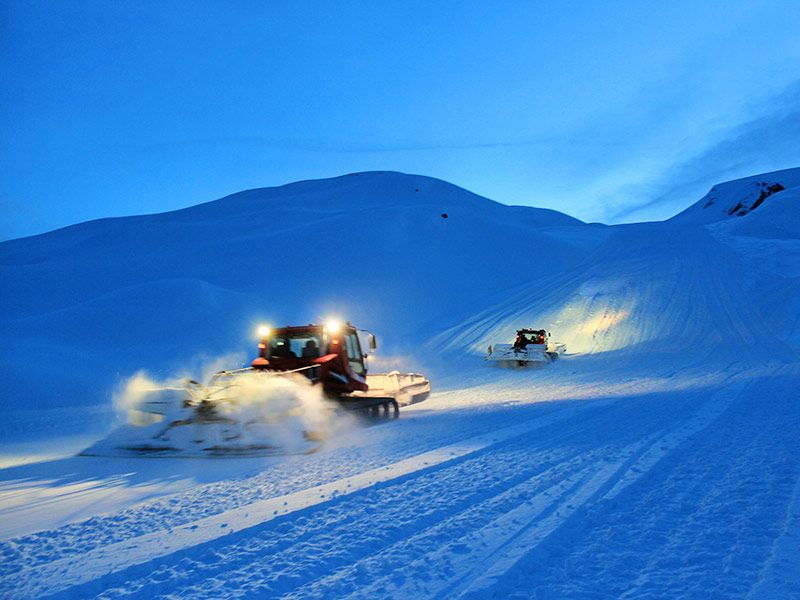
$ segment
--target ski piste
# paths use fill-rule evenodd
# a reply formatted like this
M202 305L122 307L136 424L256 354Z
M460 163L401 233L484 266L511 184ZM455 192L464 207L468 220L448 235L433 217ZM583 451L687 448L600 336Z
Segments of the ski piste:
M709 195L669 221L615 226L590 225L551 212L504 207L433 179L389 173L362 174L249 193L175 213L91 223L0 245L7 312L0 334L11 352L2 357L9 390L5 427L17 427L43 446L59 429L87 433L74 443L76 454L120 427L104 418L115 373L132 376L122 391L173 382L205 357L214 359L206 374L250 365L258 338L250 337L268 302L282 323L315 323L323 308L306 306L323 293L340 302L339 314L380 333L382 350L369 356L369 373L424 373L432 388L426 401L400 406L400 419L364 420L334 404L325 442L281 456L204 457L63 456L0 469L0 595L12 597L387 597L719 597L790 598L800 595L796 544L800 531L800 405L797 401L800 340L800 170L794 169L716 185ZM512 344L517 330L542 328L568 348L543 368L498 368L483 359L489 345ZM254 249L269 248L290 226L303 239L328 240L345 226L367 232L365 239L345 237L346 252L273 259L271 265L252 260ZM290 417L277 429L303 439L304 423ZM125 251L133 240L154 253L148 258ZM520 227L537 252L519 252ZM359 258L343 279L342 256Z

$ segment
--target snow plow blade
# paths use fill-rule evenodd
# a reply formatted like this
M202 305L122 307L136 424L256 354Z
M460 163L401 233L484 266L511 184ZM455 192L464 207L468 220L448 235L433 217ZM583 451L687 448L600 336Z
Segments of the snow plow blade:
M153 456L186 457L255 456L308 454L317 450L326 437L326 425L333 408L303 376L290 373L262 373L245 369L237 371L216 373L206 385L188 379L184 388L174 387L153 388L142 393L138 403L129 412L129 422L81 453L90 456Z

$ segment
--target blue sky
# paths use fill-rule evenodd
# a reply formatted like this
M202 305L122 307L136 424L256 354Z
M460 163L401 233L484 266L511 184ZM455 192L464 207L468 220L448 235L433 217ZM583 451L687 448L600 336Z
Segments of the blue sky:
M41 2L9 0L0 4L0 181L1 239L33 234L92 218L164 211L214 199L239 190L364 170L398 170L442 178L504 203L554 208L588 221L619 222L668 218L701 196L714 182L800 165L800 10L790 1L665 2L341 2L337 3L201 2Z

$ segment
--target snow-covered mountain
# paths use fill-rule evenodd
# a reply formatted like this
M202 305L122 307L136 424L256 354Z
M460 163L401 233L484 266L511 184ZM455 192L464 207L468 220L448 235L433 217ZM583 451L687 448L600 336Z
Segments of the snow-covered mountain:
M184 210L155 215L93 221L41 235L0 244L3 291L2 340L13 351L2 359L12 389L4 408L32 408L101 403L118 377L142 367L159 373L186 367L201 358L239 351L251 354L256 323L304 323L336 314L379 332L384 350L428 334L426 322L480 305L482 298L530 278L531 274L565 268L580 260L596 242L595 236L560 235L562 230L597 229L553 210L504 206L437 179L386 172L372 172L243 192ZM40 377L44 367L52 377Z
M253 332L258 322L301 323L337 314L379 332L384 354L413 354L423 367L427 355L479 353L490 343L507 339L521 323L549 328L575 352L606 352L640 348L681 352L686 345L707 353L719 347L736 352L754 338L781 356L800 342L792 286L799 203L800 168L718 185L706 197L670 221L612 227L587 224L552 210L502 205L434 178L387 172L371 172L242 192L205 204L163 214L99 220L0 244L3 306L0 339L9 351L2 357L7 393L3 410L103 405L119 380L142 368L159 375L185 370L205 358L237 352L245 358L252 352ZM753 208L759 191L784 187ZM747 205L749 215L731 209Z
M800 169L794 168L752 176L715 185L703 198L671 219L685 224L689 222L707 224L728 221L728 217L742 217L762 206L777 205L786 208L791 205L792 201L775 202L779 198L774 195L790 189L793 194L800 185ZM781 237L777 230L772 237Z
M436 179L393 173L363 173L246 192L166 214L96 221L0 245L2 374L5 380L0 437L6 455L45 453L43 438L83 434L81 449L110 429L110 394L120 382L142 368L163 379L220 356L224 367L251 356L257 322L296 323L336 315L371 328L382 340L373 364L416 368L431 376L434 391L427 401L401 409L401 419L372 427L341 427L316 453L300 456L214 459L62 457L0 470L0 595L23 598L57 597L538 598L800 598L797 542L800 538L800 317L800 168L719 184L701 201L668 221L614 226L586 224L551 210L503 206ZM546 327L570 352L545 369L493 369L481 359L487 344L508 341L519 326Z

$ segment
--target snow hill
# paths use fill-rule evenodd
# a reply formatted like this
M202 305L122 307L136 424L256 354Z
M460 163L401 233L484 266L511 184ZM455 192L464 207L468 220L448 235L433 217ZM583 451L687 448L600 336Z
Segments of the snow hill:
M717 185L702 199L669 221L614 226L605 229L581 260L557 270L531 274L529 281L503 294L503 298L464 319L435 339L435 345L443 344L452 349L465 345L477 351L496 339L510 339L518 322L540 323L558 334L573 352L597 354L613 352L615 361L621 355L636 357L670 354L684 355L676 360L702 362L732 360L754 352L755 348L770 348L769 357L792 361L800 347L799 261L800 219L800 169L790 169Z
M800 168L719 184L693 206L665 222L610 226L586 224L554 211L498 204L436 179L382 171L242 192L210 203L164 214L96 221L0 244L2 370L4 381L0 438L5 452L40 453L46 438L83 434L82 449L112 427L111 392L141 368L160 379L194 370L206 359L228 368L252 356L256 323L300 323L335 315L376 330L380 349L371 366L413 368L430 375L434 391L427 401L401 409L401 419L370 427L341 427L316 453L301 456L213 459L63 457L0 469L0 597L61 597L524 598L800 598L800 401ZM510 340L518 326L547 328L569 353L545 369L494 369L481 359L487 345Z
M95 221L0 245L3 288L2 340L12 351L3 357L8 389L4 410L105 404L117 381L142 368L159 375L189 368L205 358L239 352L246 358L253 353L257 323L285 324L310 322L336 314L379 332L383 355L430 335L429 321L480 305L483 298L527 279L531 273L552 272L575 263L596 243L596 236L563 235L558 232L578 228L603 231L551 210L504 206L437 179L378 171L238 193L213 202L164 214Z
M390 172L371 172L242 192L205 204L163 214L99 220L0 244L3 309L0 323L6 391L2 411L16 411L7 436L39 429L26 421L32 410L83 406L108 407L108 397L122 379L142 369L159 376L183 372L208 359L234 353L242 361L253 353L255 325L301 323L338 315L378 331L382 355L413 357L413 366L447 378L449 364L469 353L477 357L489 343L508 340L520 324L550 328L575 353L651 351L709 356L735 355L756 344L771 347L771 356L788 357L800 344L797 298L788 282L796 282L799 168L718 185L706 197L670 221L611 227L584 223L552 210L502 205L437 179ZM763 190L777 184L786 188L751 208ZM741 204L753 211L744 216L732 209ZM55 424L75 412L59 412Z

